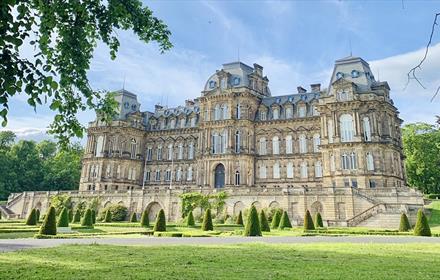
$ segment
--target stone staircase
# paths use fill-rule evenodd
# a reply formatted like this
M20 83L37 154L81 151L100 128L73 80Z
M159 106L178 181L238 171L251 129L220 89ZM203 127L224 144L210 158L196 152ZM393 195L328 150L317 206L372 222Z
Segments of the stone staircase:
M16 218L19 216L11 210L6 206L4 205L0 205L0 214L2 218L13 219L11 218Z
M356 226L378 228L395 228L399 226L401 209L401 204L382 203L378 203L353 217L347 220L347 226L351 227Z

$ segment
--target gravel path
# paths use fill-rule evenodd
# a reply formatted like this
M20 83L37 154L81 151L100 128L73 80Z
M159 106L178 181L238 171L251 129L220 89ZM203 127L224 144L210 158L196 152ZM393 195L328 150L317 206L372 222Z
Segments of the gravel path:
M335 243L393 243L397 244L418 243L440 243L440 238L434 238L407 236L341 236L337 237L321 236L316 236L312 237L191 237L187 238L159 237L116 238L98 238L76 239L8 239L0 240L0 252L4 252L35 248L52 247L67 244L97 244L120 245L154 246L169 245L216 245L246 243L257 243L255 242L274 244L302 244L326 242Z

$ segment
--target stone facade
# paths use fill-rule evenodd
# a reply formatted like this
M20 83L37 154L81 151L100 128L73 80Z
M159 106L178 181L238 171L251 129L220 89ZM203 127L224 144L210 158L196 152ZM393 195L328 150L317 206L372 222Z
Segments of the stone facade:
M357 57L348 57L336 61L328 89L321 89L320 84L312 84L310 91L298 86L297 93L283 96L271 96L268 79L263 73L263 67L257 64L252 67L240 62L226 64L209 78L199 98L186 101L184 106L173 108L156 105L154 112L141 111L136 95L125 90L118 91L116 96L119 106L118 114L110 125L98 120L89 124L79 191L70 193L78 202L82 197L101 196L102 206L109 202L122 203L132 211L140 212L147 206L153 219L159 208L164 208L170 220L176 220L181 216L179 194L190 191L213 192L224 190L229 193L227 208L231 215L254 204L258 207L284 207L295 223L301 224L305 210L320 211L327 223L352 226L365 222L374 215L381 227L379 216L394 215L403 212L411 214L423 204L422 195L406 187L400 127L402 122L390 96L388 83L376 81L367 62ZM32 206L13 206L22 214L36 204L47 205L48 193L25 193L12 195L9 201L18 205L26 199Z

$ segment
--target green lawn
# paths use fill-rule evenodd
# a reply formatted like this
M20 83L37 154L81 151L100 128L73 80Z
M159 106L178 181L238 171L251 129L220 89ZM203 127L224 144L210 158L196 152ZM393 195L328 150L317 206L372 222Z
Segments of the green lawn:
M370 279L438 279L438 268L440 264L440 244L408 244L403 246L398 244L346 244L320 243L322 244L289 245L250 244L219 246L177 246L155 247L123 246L93 245L71 245L45 249L34 249L0 254L0 277L4 279L147 279Z

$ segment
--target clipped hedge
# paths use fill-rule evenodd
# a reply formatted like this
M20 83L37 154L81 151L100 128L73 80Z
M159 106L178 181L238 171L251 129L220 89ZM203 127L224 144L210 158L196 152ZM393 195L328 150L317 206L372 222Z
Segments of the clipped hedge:
M193 213L194 212L190 211L187 216L186 220L186 224L188 227L192 227L195 226L195 222Z
M26 225L30 225L30 226L38 224L37 223L37 219L36 210L34 207L29 214L26 220Z
M259 217L260 227L262 232L270 232L270 226L264 210L261 210L260 215L259 213Z
M431 231L429 226L428 221L422 209L419 209L417 215L417 220L414 229L414 235L419 236L431 236Z
M69 220L70 223L73 223L74 215L74 214L73 210L69 210L68 212Z
M287 228L292 228L292 226L290 220L288 216L287 211L283 211L283 213L281 217L280 223L278 228L282 230L282 229Z
M166 230L166 221L165 214L163 209L161 209L158 214L156 218L155 226L154 226L153 230L159 232L165 232Z
M213 229L213 225L212 220L211 211L208 207L208 209L206 209L203 220L201 229L204 231L212 231Z
M309 210L306 210L304 218L304 229L305 231L309 230L313 230L315 229L313 221L310 213Z
M399 229L399 232L406 232L410 230L411 228L407 215L404 213L401 214Z
M92 214L92 210L89 208L88 208L85 213L83 218L81 222L81 225L87 227L93 227Z
M40 219L40 211L37 207L36 209L36 222L38 223ZM1 214L0 216L1 218Z
M52 205L48 210L46 214L42 224L40 228L39 234L46 235L55 235L57 234L56 217L56 211L54 207Z
M112 222L112 215L110 210L107 210L105 213L104 222L108 223L111 222Z
M278 228L280 223L282 214L282 210L281 209L277 209L272 219L271 228L274 229Z
M131 215L130 220L130 222L135 223L139 222L137 220L137 215L134 211Z
M81 215L80 210L76 210L73 220L73 223L79 223L81 220Z
M245 236L262 236L262 234L259 220L257 211L254 205L252 205L249 213L243 234Z
M105 219L106 212L109 211L111 212L111 221L122 221L126 220L128 214L128 210L127 207L124 206L119 204L111 204L107 206L100 212L101 214L101 220L104 219Z
M92 223L95 224L96 222L96 212L93 208L91 211Z
M143 227L149 227L149 218L148 216L149 214L147 209L145 209L142 214L140 224Z
M318 211L315 215L314 224L315 228L320 228L320 227L322 228L323 227L323 223L321 214Z
M238 216L237 214L236 223L238 225L243 225L243 219L242 212L240 209Z
M157 237L182 237L183 235L183 233L181 232L154 232L154 236Z
M68 209L65 207L63 207L59 216L58 220L57 227L68 227L69 225Z

